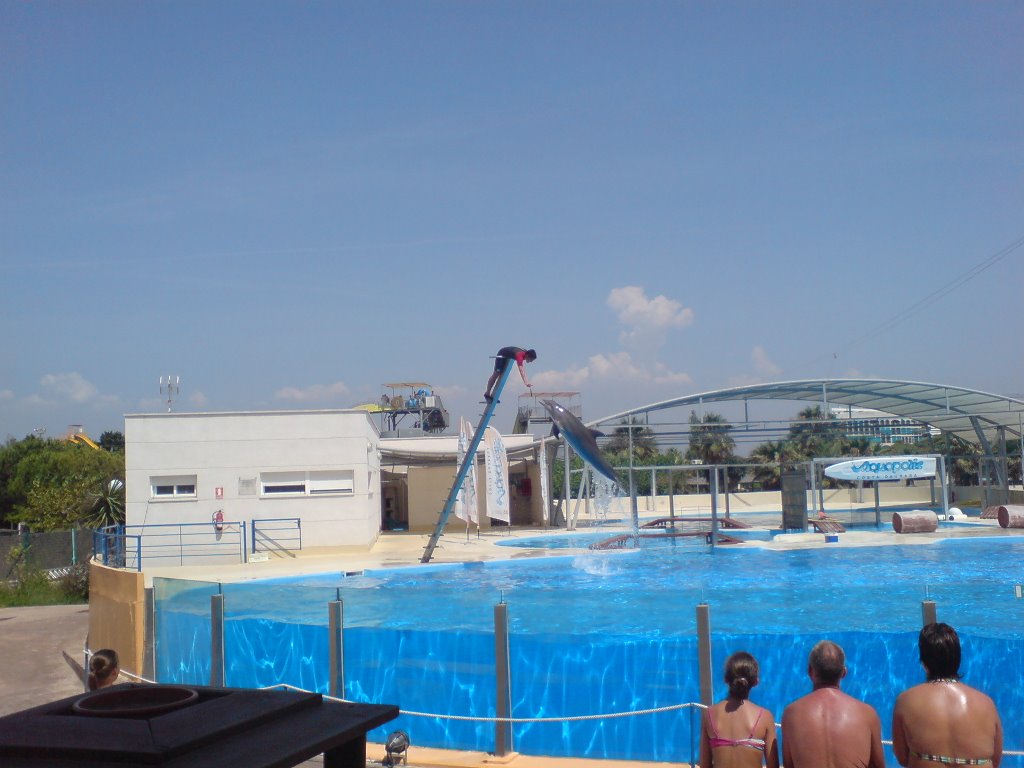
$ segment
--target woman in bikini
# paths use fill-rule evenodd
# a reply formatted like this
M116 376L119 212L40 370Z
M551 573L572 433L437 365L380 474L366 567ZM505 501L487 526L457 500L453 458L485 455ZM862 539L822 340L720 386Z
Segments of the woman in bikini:
M985 694L962 682L960 677L961 649L958 635L952 627L942 622L925 625L919 635L919 657L926 674L926 682L906 690L897 698L893 713L893 751L901 765L913 768L940 768L944 766L983 766L987 768L999 768L1002 755L1003 732L999 714L992 700Z
M760 768L763 764L770 768L778 768L779 760L775 726L771 712L749 701L750 690L759 683L759 670L757 662L751 654L741 651L730 656L725 663L725 681L729 687L727 698L705 710L702 717L700 760L700 768Z

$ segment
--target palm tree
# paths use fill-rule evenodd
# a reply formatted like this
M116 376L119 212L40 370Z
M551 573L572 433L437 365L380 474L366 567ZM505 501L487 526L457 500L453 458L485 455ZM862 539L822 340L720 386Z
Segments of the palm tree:
M636 417L622 420L621 425L617 427L604 445L604 450L616 458L612 463L620 465L629 465L630 445L632 445L632 452L633 464L651 464L658 454L657 441L653 430Z
M713 413L706 413L702 419L692 411L690 417L690 435L686 458L690 460L699 460L706 464L727 464L734 458L735 442L729 433L733 428L723 416Z
M754 469L754 481L759 483L763 490L778 490L781 486L781 470L783 466L797 462L801 460L796 447L787 441L768 441L758 446L751 452L749 457L751 461L762 465Z

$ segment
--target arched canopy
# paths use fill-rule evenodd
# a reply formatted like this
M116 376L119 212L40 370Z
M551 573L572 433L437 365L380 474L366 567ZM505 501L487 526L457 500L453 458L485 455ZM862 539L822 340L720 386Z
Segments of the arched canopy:
M820 404L824 412L837 405L872 409L915 420L979 445L988 453L1000 436L1020 438L1024 421L1024 400L947 385L891 380L867 379L818 379L759 384L704 392L650 404L604 418L591 424L606 424L637 415L660 410L719 402L763 400L807 401Z

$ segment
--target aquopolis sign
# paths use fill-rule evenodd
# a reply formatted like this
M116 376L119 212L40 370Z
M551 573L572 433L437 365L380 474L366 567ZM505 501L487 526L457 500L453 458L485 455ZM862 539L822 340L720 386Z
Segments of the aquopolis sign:
M874 459L861 459L834 464L824 470L826 476L836 479L869 481L892 480L933 477L936 473L936 459L912 456L900 456Z

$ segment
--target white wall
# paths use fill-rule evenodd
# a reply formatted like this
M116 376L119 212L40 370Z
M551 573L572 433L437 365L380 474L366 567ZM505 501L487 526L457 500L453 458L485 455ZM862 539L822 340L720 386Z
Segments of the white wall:
M186 413L130 415L125 417L126 461L126 515L128 527L174 523L210 523L216 511L222 510L225 522L244 521L249 535L253 518L301 518L303 547L370 547L380 533L380 474L377 429L366 412L332 410L190 414ZM351 493L269 497L261 493L261 474L272 472L343 471L353 471L353 489ZM152 477L197 476L194 498L153 498ZM223 497L217 499L217 489L222 489ZM207 531L203 526L192 531Z

